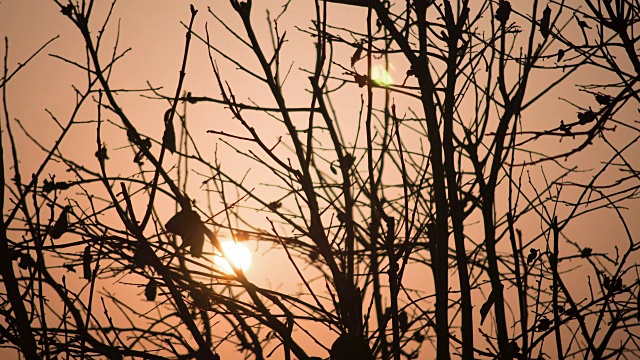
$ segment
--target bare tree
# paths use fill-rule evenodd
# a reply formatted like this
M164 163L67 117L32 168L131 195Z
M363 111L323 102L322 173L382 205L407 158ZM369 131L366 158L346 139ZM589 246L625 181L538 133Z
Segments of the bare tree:
M640 318L637 227L632 223L638 212L638 121L640 61L637 55L639 8L636 2L606 0L578 2L439 1L319 0L309 6L310 23L301 20L296 30L315 43L315 54L305 57L312 67L296 69L284 59L295 50L281 24L290 2L259 26L253 1L230 0L236 19L225 19L213 7L204 15L191 5L183 53L177 88L168 93L149 84L143 96L166 113L155 121L163 136L141 133L139 120L129 117L120 100L134 91L114 88L110 80L114 65L127 54L116 45L108 50L104 38L116 1L106 14L96 14L94 1L54 2L82 36L87 63L56 56L86 74L87 82L76 87L76 106L66 124L50 114L62 131L52 148L30 136L47 157L27 181L21 172L20 147L14 140L15 123L30 137L29 127L10 119L5 92L13 75L8 68L6 40L3 91L3 212L0 243L2 284L0 333L4 346L14 348L28 359L79 358L219 359L222 349L231 344L245 358L409 359L459 356L465 359L628 358L640 355L637 329ZM232 260L227 267L211 258L232 258L220 237L266 244L290 261L292 292L257 282ZM192 47L205 47L218 94L193 94L183 86ZM609 252L594 251L594 239L570 230L590 220L594 213L618 222L606 225L627 238L610 240ZM92 124L96 158L83 161L61 149L71 128ZM207 140L195 132L186 110L210 102L225 109L228 119L210 123ZM225 47L225 39L236 39L253 57L237 57ZM227 81L229 67L241 71L255 88ZM363 22L332 23L337 12L349 12ZM290 76L308 76L304 89L286 83ZM243 99L254 91L270 95L263 103ZM210 32L203 15L226 32ZM80 121L79 112L93 109L91 121ZM114 146L124 140L134 159ZM82 268L82 282L65 279ZM403 80L389 77L392 66L403 74ZM218 146L242 161L219 156ZM588 161L593 155L608 157L602 161ZM562 111L543 111L551 103ZM597 80L580 80L591 73Z

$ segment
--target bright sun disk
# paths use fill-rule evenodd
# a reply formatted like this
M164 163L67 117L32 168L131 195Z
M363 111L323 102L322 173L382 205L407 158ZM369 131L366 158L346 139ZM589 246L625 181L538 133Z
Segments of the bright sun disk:
M218 255L214 256L214 263L223 271L228 274L234 274L233 268L231 267L230 263L236 267L245 271L250 267L252 259L250 250L246 246L246 245L229 240L230 241L221 242L221 246L224 253L224 257Z

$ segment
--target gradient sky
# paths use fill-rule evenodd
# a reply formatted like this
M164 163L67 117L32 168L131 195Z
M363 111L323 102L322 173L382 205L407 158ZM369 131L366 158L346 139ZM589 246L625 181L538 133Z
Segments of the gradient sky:
M67 122L75 101L74 85L83 90L86 86L86 74L52 55L59 55L81 63L87 62L83 44L78 32L53 1L33 0L5 0L0 2L0 35L9 39L9 69L14 69L48 40L58 37L7 84L7 105L10 119L19 119L29 133L46 147L50 147L61 131L46 110L48 110L63 124ZM180 23L189 21L189 2L170 0L121 0L116 6L104 40L104 60L113 46L118 23L121 31L118 47L120 52L132 48L115 67L111 80L112 87L118 89L146 89L148 80L153 87L163 87L162 94L172 95L177 83L186 30ZM284 68L293 65L286 86L288 104L292 106L309 106L307 74L299 69L313 69L314 40L294 27L309 28L314 9L311 1L293 0L280 25L281 31L288 31L283 60ZM233 121L229 112L219 105L198 104L189 108L189 119L195 138L212 157L217 145L223 169L241 177L250 166L205 130L214 128L232 132L241 128ZM582 104L593 104L593 96L578 92L574 84L602 81L601 72L589 71L576 74L566 85L554 90L538 105L527 111L525 121L545 127L558 124L560 119L574 119L577 110L565 102L563 97ZM214 46L219 47L251 69L257 69L258 63L247 48L225 31L207 11L207 6L236 30L240 24L227 1L192 1L199 12L193 29L204 36L204 27L208 24ZM612 213L588 215L566 229L571 239L600 252L611 252L613 245L626 243L624 232ZM167 108L166 103L141 97L136 92L117 95L122 107L141 132L158 137L162 135L162 117ZM195 94L219 98L219 90L212 73L205 45L193 38L184 89ZM240 102L252 101L265 106L273 106L267 87L244 73L218 55L214 54L223 76L229 83ZM297 284L286 284L293 270L282 253L270 253L262 257L258 255L248 276L260 284L295 291ZM96 148L95 125L76 127L62 146L62 150L81 162L97 164L93 154ZM46 154L34 146L14 122L13 129L21 156L24 177L37 169ZM367 12L330 4L329 20L338 26L364 27ZM578 164L586 168L597 168L599 162L610 157L612 153L606 146L597 143L584 154L570 158L564 165L569 167ZM269 35L264 17L267 3L273 18L281 9L281 1L255 1L254 18L260 39L267 47ZM336 110L346 119L357 117L360 96L364 91L355 91L335 99ZM113 128L105 130L104 138L115 159L130 159L130 151L119 147L126 145L126 139ZM274 142L285 131L270 123L268 116L255 117L255 126ZM532 89L543 86L556 77L558 73L538 75ZM98 0L94 20L103 19L110 3ZM95 105L85 105L79 119L95 120ZM347 66L351 49L337 48L337 61ZM71 175L54 166L44 174L56 173L59 180L72 179ZM544 148L552 152L570 144L559 144L555 141L540 142ZM525 225L525 235L539 232L540 226L539 222ZM530 170L533 181L543 181L539 166ZM424 274L409 274L406 282L419 284ZM406 64L399 64L393 77L402 80ZM637 237L640 233L640 222L631 223L630 233ZM620 131L611 136L620 142L632 136ZM637 203L629 207L626 214L640 214ZM112 172L120 172L116 161L109 165ZM257 222L266 223L263 215L253 215ZM257 254L264 254L269 247L257 247ZM558 173L558 168L552 168L545 175ZM356 130L345 127L347 137ZM222 353L232 354L234 349L225 349ZM116 119L112 114L105 114L109 119ZM640 156L633 159L640 166ZM581 276L579 271L574 274L578 280ZM583 180L593 175L585 173ZM121 165L125 170L131 163ZM6 132L2 141L7 144ZM5 158L5 172L9 165Z

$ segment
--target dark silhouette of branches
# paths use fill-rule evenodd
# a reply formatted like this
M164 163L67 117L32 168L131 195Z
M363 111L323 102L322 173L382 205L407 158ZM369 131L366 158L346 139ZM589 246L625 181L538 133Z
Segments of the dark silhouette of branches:
M437 1L316 0L289 26L290 1L259 23L258 2L230 0L233 19L220 14L214 3L207 13L192 6L175 20L186 18L184 49L165 53L182 61L175 90L150 85L143 90L116 87L110 75L128 52L119 50L120 32L111 51L106 44L116 0L102 13L96 1L53 1L81 37L86 64L61 54L52 55L86 76L87 82L74 87L76 98L67 120L48 112L60 135L43 141L33 134L33 125L10 117L8 94L13 76L55 39L48 41L14 69L9 69L9 42L6 38L2 87L2 220L0 228L0 343L28 359L89 358L198 359L243 358L314 359L498 359L631 358L639 356L640 289L637 215L640 173L637 155L640 61L637 55L639 8L633 1L586 0L582 2ZM264 247L288 269L287 278L261 281L268 268L251 272L234 258L239 245ZM161 132L151 131L122 107L124 97L140 94L149 107L162 109L162 119L143 119ZM25 176L23 145L14 139L14 124L44 156L30 178ZM88 156L68 151L70 129L82 128L95 142ZM188 109L214 106L225 116L198 130ZM189 88L190 77L206 78L217 87L210 94L195 94ZM194 46L207 50L210 69L191 70ZM304 35L315 51L304 54L309 44L292 44L292 30ZM612 234L606 240L588 232L594 224ZM237 39L244 56L226 41Z

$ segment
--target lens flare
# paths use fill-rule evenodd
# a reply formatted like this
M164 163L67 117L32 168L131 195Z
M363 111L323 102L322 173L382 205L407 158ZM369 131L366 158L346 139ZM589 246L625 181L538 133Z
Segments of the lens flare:
M371 74L372 79L379 85L383 86L387 86L393 84L393 79L391 75L386 70L383 65L378 64L378 65L373 66Z
M246 246L246 245L229 240L220 243L225 256L214 256L214 263L224 272L228 274L234 274L231 264L237 268L241 269L244 271L248 270L251 264L252 258L250 250Z

